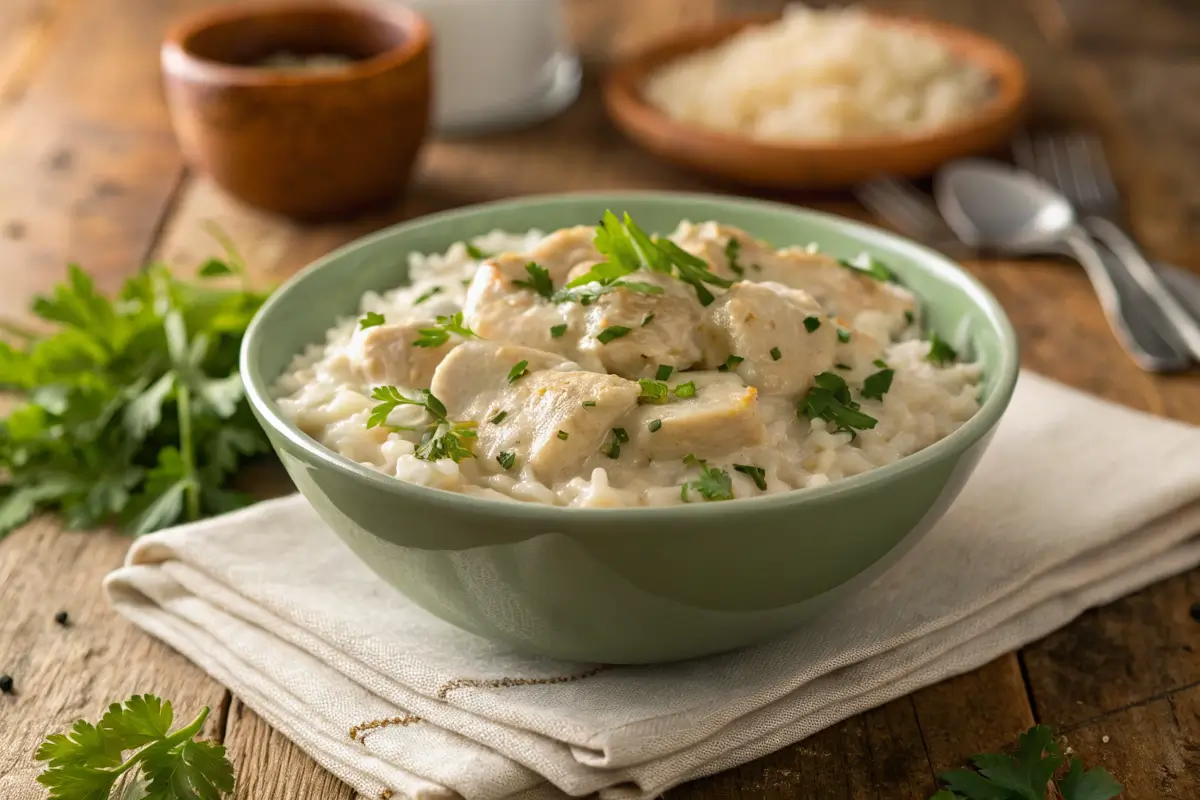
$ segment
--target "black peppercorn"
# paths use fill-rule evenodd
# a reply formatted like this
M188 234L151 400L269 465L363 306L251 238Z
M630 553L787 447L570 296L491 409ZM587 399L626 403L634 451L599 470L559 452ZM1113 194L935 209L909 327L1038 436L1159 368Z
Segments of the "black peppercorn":
M14 683L12 677L8 675L0 675L0 693L8 694L12 691Z
M67 611L63 610L56 613L54 618L55 622L61 626L65 627L68 623L69 619L69 615Z

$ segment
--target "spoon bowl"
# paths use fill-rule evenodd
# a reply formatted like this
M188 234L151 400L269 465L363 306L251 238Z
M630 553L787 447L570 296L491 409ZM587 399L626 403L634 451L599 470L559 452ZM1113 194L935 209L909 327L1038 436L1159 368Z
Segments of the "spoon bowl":
M992 248L1027 254L1064 252L1063 242L1078 226L1077 216L1069 202L1052 188L1031 175L1011 169L1002 164L976 159L958 161L937 175L936 198L939 210L956 235L965 242L978 248Z

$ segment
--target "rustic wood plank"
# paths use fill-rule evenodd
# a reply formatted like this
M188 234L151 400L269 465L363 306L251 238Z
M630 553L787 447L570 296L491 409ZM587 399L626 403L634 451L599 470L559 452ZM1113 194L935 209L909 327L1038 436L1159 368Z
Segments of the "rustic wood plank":
M1114 2L1110 0L1046 0L1061 17L1071 42L1079 49L1102 52L1179 52L1200 53L1200 21L1193 0L1139 0L1135 2Z
M1163 582L1085 615L1068 627L1027 648L1024 654L1039 715L1043 720L1058 726L1071 726L1143 700L1200 684L1200 626L1188 612L1200 594L1200 569Z
M1200 795L1200 687L1194 687L1167 696L1120 710L1066 732L1068 743L1087 766L1102 765L1125 785L1122 798L1129 800L1193 800Z
M748 797L770 800L925 800L934 790L934 776L926 755L911 698L902 698L827 729L797 744L737 768L683 785L665 793L668 800L713 800Z
M295 798L319 798L323 800L349 800L358 796L352 789L321 768L235 697L228 713L225 740L228 754L238 771L239 778L234 796L235 800L291 800Z
M63 532L53 520L41 519L10 535L0 546L0 666L0 671L14 677L14 694L0 696L0 797L13 797L30 790L40 769L30 756L44 735L66 729L77 718L97 719L108 705L136 693L152 692L174 701L178 717L192 718L204 704L214 709L204 732L211 737L219 737L225 689L169 648L117 617L103 599L100 584L106 574L121 564L130 540L108 531ZM71 615L68 627L57 626L53 616L62 609Z
M0 109L19 96L35 74L43 58L49 54L53 40L54 23L70 8L70 0L8 0L0 6Z

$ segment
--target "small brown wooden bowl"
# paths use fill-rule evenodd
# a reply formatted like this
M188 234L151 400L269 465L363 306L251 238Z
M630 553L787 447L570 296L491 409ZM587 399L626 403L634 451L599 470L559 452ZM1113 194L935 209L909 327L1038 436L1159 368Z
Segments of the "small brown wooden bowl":
M187 19L171 31L162 46L161 59L172 122L186 160L234 196L250 205L304 221L344 217L392 202L402 193L427 132L431 106L430 28L420 16L406 9L305 2L285 5L237 5L210 10ZM299 55L338 54L355 60L335 69L284 69L253 66L281 51Z
M974 116L920 134L788 143L765 142L742 136L701 128L672 119L644 100L640 88L653 70L681 56L716 45L746 27L776 20L778 16L733 19L708 27L671 36L618 65L607 78L604 95L608 112L619 128L646 149L678 165L739 183L778 188L812 188L846 186L883 174L913 177L930 173L949 160L987 151L1007 141L1021 121L1028 92L1028 75L1019 59L999 43L971 32L945 24L873 12L881 23L909 27L914 33L937 38L957 56L986 70L992 77L995 90Z

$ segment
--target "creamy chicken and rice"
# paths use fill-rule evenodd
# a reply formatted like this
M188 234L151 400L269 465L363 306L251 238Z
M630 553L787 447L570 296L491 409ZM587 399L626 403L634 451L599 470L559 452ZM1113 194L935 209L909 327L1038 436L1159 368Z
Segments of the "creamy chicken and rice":
M887 267L864 254L850 263L821 254L814 246L776 249L738 229L714 222L683 223L666 238L650 237L632 221L607 214L602 225L514 235L498 232L453 246L444 255L410 255L411 286L363 297L360 316L345 320L296 359L275 389L282 412L315 440L355 461L402 480L473 495L582 507L656 506L751 497L818 486L894 462L947 436L978 411L980 368L958 360L947 342L920 335L920 307L914 295L893 281Z

